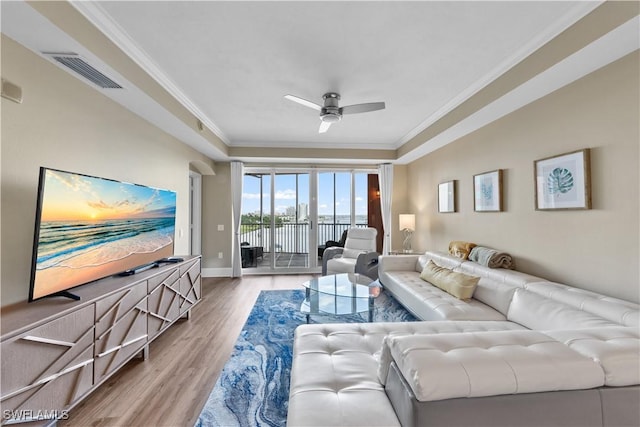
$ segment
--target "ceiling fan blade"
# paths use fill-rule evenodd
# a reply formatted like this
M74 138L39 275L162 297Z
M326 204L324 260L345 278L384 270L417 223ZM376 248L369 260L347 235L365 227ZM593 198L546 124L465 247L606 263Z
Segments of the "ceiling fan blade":
M318 133L324 133L328 130L331 125L331 122L328 122L322 121L319 128Z
M319 111L321 111L321 106L312 102L296 96L292 95L285 95L284 98L289 100Z
M369 112L384 109L386 104L383 102L375 102L373 103L368 103L358 104L347 106L340 108L340 112L343 114L351 114Z

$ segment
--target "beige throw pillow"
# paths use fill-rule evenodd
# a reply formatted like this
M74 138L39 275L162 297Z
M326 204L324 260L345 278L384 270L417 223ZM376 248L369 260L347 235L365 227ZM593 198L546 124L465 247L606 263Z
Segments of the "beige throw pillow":
M462 300L466 300L472 298L474 292L480 278L451 270L437 265L431 259L420 274L420 278L430 283L448 293Z
M467 260L471 251L477 244L469 242L461 241L451 241L449 245L449 254L455 256L464 260Z

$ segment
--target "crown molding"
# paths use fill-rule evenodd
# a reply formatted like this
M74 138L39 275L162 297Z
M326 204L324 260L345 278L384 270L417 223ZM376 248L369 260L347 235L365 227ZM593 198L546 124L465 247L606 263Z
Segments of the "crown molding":
M362 142L351 143L339 142L327 142L319 141L315 142L303 141L283 141L279 142L269 141L262 141L258 143L254 141L235 141L228 146L231 148L280 148L303 149L342 149L365 150L395 150L396 148L392 142L366 142L366 144Z
M608 33L534 77L513 90L482 108L411 151L398 157L396 164L407 164L479 129L563 87L568 85L589 74L596 71L629 54L640 49L640 40L637 36L640 32L640 16L636 16L612 31Z
M220 139L228 146L230 141L217 125L200 110L178 87L160 68L143 49L139 47L122 27L112 20L102 7L94 2L84 1L74 1L69 3L139 66L181 104L187 109Z
M525 44L512 55L506 59L488 73L473 83L428 117L396 143L394 148L398 148L405 144L440 119L494 81L541 47L599 6L603 0L581 2L559 17L554 23Z

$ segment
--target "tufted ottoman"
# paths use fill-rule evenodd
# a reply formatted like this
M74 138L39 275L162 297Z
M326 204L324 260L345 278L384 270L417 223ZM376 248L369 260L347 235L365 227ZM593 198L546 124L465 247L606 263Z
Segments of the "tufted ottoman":
M400 426L399 421L378 376L379 363L383 340L386 336L403 335L413 335L483 331L520 330L525 328L510 322L478 322L468 321L452 322L433 322L304 325L296 328L287 425L292 426Z

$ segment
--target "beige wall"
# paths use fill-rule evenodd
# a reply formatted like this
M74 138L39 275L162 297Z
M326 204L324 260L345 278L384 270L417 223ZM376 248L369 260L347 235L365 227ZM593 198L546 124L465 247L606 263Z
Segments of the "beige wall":
M401 250L403 249L404 234L399 229L399 214L414 213L407 197L408 190L407 187L407 179L408 167L405 165L394 165L393 172L393 184L392 207L392 218L391 239L392 243L390 249L394 251ZM411 248L416 249L414 244ZM411 241L415 243L415 239Z
M210 160L117 104L90 87L2 35L2 77L22 87L24 100L21 105L2 98L1 195L1 298L2 306L28 298L32 242L39 166L43 166L143 184L177 191L177 211L176 254L184 254L189 252L188 229L188 178L190 161L201 161L210 164Z
M639 202L639 56L638 51L481 129L408 165L407 180L407 208L417 214L417 231L414 237L414 248L446 250L450 240L465 240L507 251L514 256L519 270L571 285L638 302L640 281ZM583 211L534 211L533 164L535 160L583 148L591 148L593 210ZM500 168L504 170L504 213L474 213L472 175ZM441 181L458 180L458 213L442 214L437 213L437 186Z
M203 209L202 236L203 268L231 268L231 262L232 222L230 176L230 163L216 163L216 175L203 177ZM225 231L218 231L218 225L223 225ZM223 259L218 258L219 251L223 253Z

